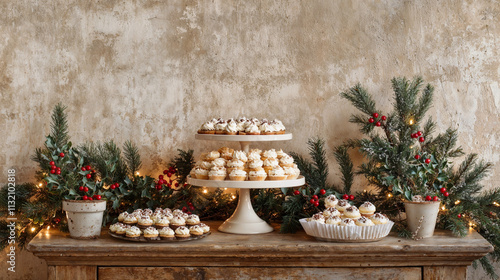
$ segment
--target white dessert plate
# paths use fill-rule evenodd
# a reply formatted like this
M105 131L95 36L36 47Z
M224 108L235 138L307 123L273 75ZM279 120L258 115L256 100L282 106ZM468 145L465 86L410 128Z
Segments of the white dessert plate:
M292 133L284 133L286 134L264 135L235 135L213 134L195 134L195 139L203 140L220 141L236 141L243 142L266 141L279 141L288 140L292 139Z
M228 188L251 189L276 188L283 188L288 187L301 186L305 184L305 179L301 174L297 179L289 180L276 180L254 181L236 181L226 180L222 181L212 180L194 179L189 176L187 178L187 183L192 185L199 186L209 187Z

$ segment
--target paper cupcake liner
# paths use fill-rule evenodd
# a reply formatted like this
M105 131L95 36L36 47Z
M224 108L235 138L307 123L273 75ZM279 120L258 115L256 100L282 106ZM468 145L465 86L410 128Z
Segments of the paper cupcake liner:
M377 241L383 238L389 234L394 222L390 221L386 224L370 226L342 226L318 223L313 221L309 222L304 218L299 220L306 233L307 234L323 241L344 242L366 242Z

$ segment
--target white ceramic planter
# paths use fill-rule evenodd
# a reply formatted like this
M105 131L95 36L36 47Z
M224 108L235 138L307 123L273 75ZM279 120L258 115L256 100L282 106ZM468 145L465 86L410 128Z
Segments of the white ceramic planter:
M101 230L103 218L103 213L106 208L106 200L96 201L70 200L64 200L62 208L66 213L70 235L70 237L77 239L94 239L99 238Z
M408 226L411 232L415 232L420 225L420 228L416 236L418 238L425 238L432 237L434 232L435 227L440 205L440 201L427 201L423 202L404 202L405 207ZM421 224L420 220L423 217Z

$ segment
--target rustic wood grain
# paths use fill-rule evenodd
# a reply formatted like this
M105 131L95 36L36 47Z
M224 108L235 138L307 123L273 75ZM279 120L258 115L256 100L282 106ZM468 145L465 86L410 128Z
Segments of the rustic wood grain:
M422 277L422 267L428 267L427 277L434 275L452 275L445 269L457 269L456 273L465 277L465 267L493 250L492 246L476 232L471 230L465 238L453 237L449 231L437 231L434 237L417 241L402 239L392 234L380 241L369 243L338 243L320 242L302 232L294 234L280 234L276 231L267 234L249 235L226 234L216 230L220 222L208 222L212 229L212 234L206 238L190 242L174 243L136 243L112 238L104 230L100 240L77 240L69 238L66 234L53 230L48 234L39 234L28 244L28 249L37 256L46 260L48 266L57 266L55 272L49 268L49 275L59 274L59 266L86 266L177 267L183 273L195 273L180 268L188 268L204 267L205 272L217 279L216 272L225 267L230 274L245 266L247 271L263 272L263 267L270 271L275 268L277 274L282 269L318 269L318 273L324 271L319 268L340 268L349 270L361 268L398 268L411 267L420 269ZM445 266L443 272L433 267ZM100 267L105 271L112 268ZM213 266L214 270L208 268Z
M466 276L467 268L466 266L428 266L423 268L423 273L424 279L429 280L444 280L448 279L457 280L466 280Z
M51 280L97 280L97 266L81 266L75 265L73 266L49 266L48 271L48 279Z
M116 279L116 275L120 275L120 280L155 280L159 279L170 280L199 279L223 279L297 279L339 279L350 280L367 279L374 280L379 279L383 280L387 279L398 280L416 280L421 279L421 268L392 268L388 267L374 268L268 268L256 269L253 267L241 267L239 268L229 267L125 267L101 267L99 270L99 280L111 280Z

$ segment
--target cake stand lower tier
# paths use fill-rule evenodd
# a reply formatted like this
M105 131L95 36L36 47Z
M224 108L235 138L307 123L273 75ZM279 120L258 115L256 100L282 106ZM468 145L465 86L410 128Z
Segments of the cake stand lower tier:
M299 178L291 180L267 181L223 181L209 180L195 179L188 176L187 183L193 185L197 186L221 188L239 188L239 198L237 207L232 216L223 223L218 229L219 231L228 233L239 234L258 234L267 233L273 231L273 228L263 220L257 216L252 206L250 195L250 189L275 188L285 188L305 185L305 180L303 176L299 176Z

